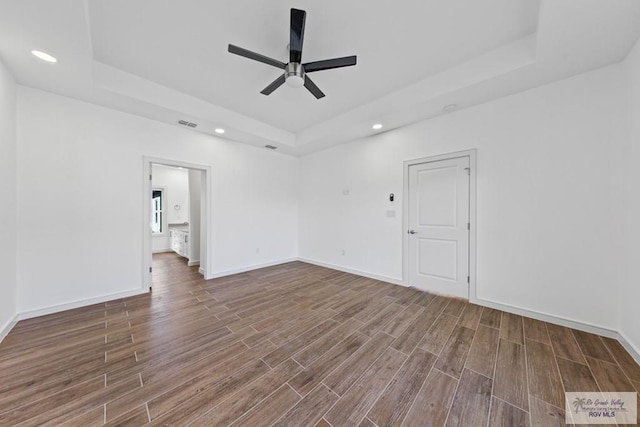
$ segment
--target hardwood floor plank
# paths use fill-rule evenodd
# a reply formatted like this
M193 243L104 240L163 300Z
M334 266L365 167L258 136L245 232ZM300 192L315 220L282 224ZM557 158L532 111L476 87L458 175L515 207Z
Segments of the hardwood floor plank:
M345 339L315 361L309 366L291 380L289 383L295 391L304 396L314 388L326 377L343 362L349 358L354 353L369 339L365 336L356 332Z
M209 386L196 386L191 384L187 387L178 387L148 402L148 407L151 418L151 425L185 425L195 420L241 389L247 383L255 380L269 371L268 366L260 360L248 363L236 372L228 373L227 377Z
M474 335L474 331L461 326L456 326L448 340L437 361L435 367L440 370L456 378L460 378L471 344Z
M428 308L419 314L409 325L401 335L393 342L392 347L406 354L410 354L418 344L428 330L434 323L440 314L438 311L432 310Z
M359 424L378 397L398 370L407 359L406 355L391 348L388 348L349 390L345 394L324 417L333 427L350 427Z
M493 396L492 401L489 422L488 426L497 427L529 427L529 413L522 410Z
M605 361L587 356L586 359L589 367L601 391L606 392L632 392L636 390L622 370L617 364L610 363Z
M132 410L104 424L106 426L112 427L121 426L139 426L147 424L151 420L149 420L147 408L143 405ZM83 427L87 426L89 424L85 424Z
M150 367L141 371L141 375L143 379L144 388L110 402L107 406L107 419L111 419L152 398L156 397L170 389L188 382L197 382L206 377L211 381L219 375L224 375L224 370L219 368L221 365L228 370L238 369L246 363L272 351L274 347L272 343L266 342L262 343L250 349L240 342L231 342L216 351L196 360L191 360L187 363L181 363L177 366L161 364Z
M501 325L501 318L502 312L488 307L483 307L483 311L479 323L490 327L500 329Z
M601 337L602 341L609 350L625 373L632 381L640 382L640 366L625 349L619 341L611 338Z
M458 381L452 377L443 373L437 369L432 369L404 420L402 425L408 427L431 426L435 427L444 425L458 385Z
M537 341L546 344L551 345L551 343L545 322L534 319L523 317L524 325L524 332L525 338L533 341Z
M484 308L475 304L469 303L465 308L461 315L459 320L459 324L470 329L476 330L479 323L480 319L483 309Z
M456 317L460 317L463 311L468 304L467 301L460 298L451 298L448 304L444 310L444 313Z
M547 323L547 326L555 356L583 364L586 364L584 357L570 329L565 327Z
M99 406L82 414L76 417L58 424L59 427L84 427L94 425L103 425L104 421L104 406ZM145 412L145 418L146 416L146 410ZM149 420L147 419L145 422Z
M590 371L589 367L563 358L557 358L557 361L564 387L566 392L594 392L599 391L598 386Z
M408 307L392 319L382 330L384 332L388 334L397 338L408 327L415 317L417 317L425 308L421 306L417 305L409 305Z
M565 412L563 409L556 407L534 397L531 397L530 401L531 405L530 411L531 425L533 427L566 427L565 416ZM564 401L562 406L564 407Z
M313 343L294 355L293 358L299 363L304 366L309 366L317 359L327 352L336 345L362 326L362 323L354 319L349 319Z
M439 354L448 340L453 330L458 322L458 318L447 314L442 313L432 326L427 331L427 332L418 345L421 348L434 354Z
M513 342L517 344L524 345L524 338L523 323L522 316L516 315L509 313L503 312L501 320L500 337L501 339L505 339Z
M384 308L374 317L370 320L363 326L358 330L362 333L369 336L373 336L389 323L395 316L405 309L405 307L401 305L394 303Z
M380 332L373 337L335 370L332 374L322 382L339 395L343 395L390 345L394 339L390 336L384 333Z
M540 342L527 340L526 347L529 391L530 395L558 407L564 407L565 398L561 378L556 365L556 361L551 347Z
M608 362L615 363L615 360L599 336L585 332L576 330L572 330L572 331L577 342L584 355L603 360Z
M457 390L446 422L446 426L483 426L487 424L491 400L492 380L467 369L465 369L461 376L459 385Z
M306 426L313 425L320 420L325 412L332 407L339 397L325 386L321 384L310 392L306 397L301 400L273 425L273 427L285 427Z
M483 375L489 378L494 378L494 371L499 339L499 330L483 325L479 325L473 340L465 365L465 367Z
M391 381L388 386L382 393L366 416L377 425L381 427L384 426L400 425L408 412L416 396L420 390L437 358L437 356L421 349L415 349Z
M269 366L274 367L285 360L290 357L301 349L312 343L330 331L339 326L339 324L332 320L327 320L296 338L279 347L271 353L265 356L263 359Z
M128 297L19 322L0 345L0 425L101 425L106 420L108 425L235 425L316 425L321 427L399 425L520 425L528 408L532 426L564 425L563 389L582 391L640 388L640 367L619 342L449 298L297 261L205 281L182 257L169 253L153 255L153 293Z
M272 393L273 389L277 389L287 382L290 378L302 370L301 366L292 360L288 359L277 367L265 374L257 380L242 389L202 416L196 419L195 424L216 426L217 425L228 425L239 418Z
M528 411L528 397L527 374L525 351L524 346L515 343L504 339L500 339L498 349L493 394L497 397L523 410Z
M299 395L290 387L285 384L237 420L230 425L234 427L266 427L271 425L300 401Z
M358 426L359 427L378 427L372 421L365 417L362 421ZM327 422L326 425L321 426L323 427L331 427ZM317 424L316 427L319 427Z

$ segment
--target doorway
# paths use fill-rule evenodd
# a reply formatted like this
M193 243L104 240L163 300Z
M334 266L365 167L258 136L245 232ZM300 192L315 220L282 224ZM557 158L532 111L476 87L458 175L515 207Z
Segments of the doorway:
M195 164L173 160L143 157L143 221L142 225L143 239L143 257L142 288L151 290L153 273L153 253L166 249L186 258L185 263L189 266L199 265L198 272L209 280L209 256L212 252L211 245L211 199L210 195L211 183L211 166ZM158 187L158 181L153 179L154 170L172 170L184 173L186 186L184 193L167 187L168 183ZM190 198L189 193L195 196Z
M474 276L475 252L471 250L475 245L475 150L441 156L405 161L405 279L409 285L425 291L468 299L472 296L475 298Z

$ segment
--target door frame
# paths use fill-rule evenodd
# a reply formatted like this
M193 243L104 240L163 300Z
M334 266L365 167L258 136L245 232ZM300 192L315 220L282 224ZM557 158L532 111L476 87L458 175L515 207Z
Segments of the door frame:
M204 246L201 241L202 252L200 256L200 264L199 271L206 279L210 279L210 259L213 252L212 207L212 166L174 160L143 156L143 184L142 188L143 200L143 214L141 228L143 236L142 255L142 289L146 291L150 290L152 274L149 270L152 265L152 236L150 224L151 212L151 205L149 201L149 197L152 186L151 174L152 170L152 164L157 164L174 167L181 167L189 169L200 170L204 175L202 194L205 200L201 200L201 207L204 211L201 217L201 238L205 239Z
M477 228L476 215L476 161L477 149L466 150L404 161L403 170L404 181L403 184L403 226L402 230L403 238L403 282L407 286L411 286L409 279L409 241L407 232L409 224L409 168L415 165L465 157L469 158L470 171L469 176L469 220L470 224L469 241L469 301L477 301L476 286L476 232Z

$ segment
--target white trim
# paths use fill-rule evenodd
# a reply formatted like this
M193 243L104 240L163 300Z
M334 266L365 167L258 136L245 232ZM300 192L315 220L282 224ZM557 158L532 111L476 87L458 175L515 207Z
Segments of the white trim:
M200 265L200 261L198 260L193 261L189 260L188 261L187 265L191 267L192 266Z
M477 298L471 298L470 302L483 306L523 316L566 327L599 335L618 340L636 361L640 365L640 351L634 347L624 334L618 331L570 319L563 317L531 310L515 306L507 305L489 300Z
M38 309L21 312L16 315L16 320L22 320L45 315L96 304L144 294L149 292L147 288L146 290L135 289L134 290L104 295L103 296L86 299L63 304L50 306Z
M287 258L289 259L280 260L261 264L257 264L237 269L215 272L210 276L205 279L213 279L246 272L258 269L287 263L296 261L300 260L297 258Z
M518 307L506 305L493 301L472 297L470 302L483 306L571 328L596 334L618 340L635 360L640 364L640 350L634 346L624 333L609 329L549 314ZM5 338L18 321L26 319L109 301L148 293L148 290L132 290L78 301L19 313L0 330L0 343ZM255 265L248 267L215 273L211 278L217 278L295 261L299 261L365 277L405 287L409 286L401 280L326 263L303 258L292 258L288 259ZM198 271L203 272L201 267Z
M161 249L153 250L152 253L155 254L160 253L164 253L175 252L172 249L168 248L166 249Z
M635 347L625 334L622 332L618 332L619 338L618 340L625 348L640 366L640 349Z
M536 311L516 306L508 305L490 300L478 298L468 300L472 303L518 315L527 317L555 324L612 338L617 338L619 335L617 331L591 324L578 321L564 317Z
M0 344L3 340L7 336L18 321L18 314L15 314L12 319L9 320L0 331Z
M210 261L213 257L212 210L212 194L213 190L212 181L212 167L208 165L204 165L174 160L143 156L143 198L143 212L141 229L143 234L142 259L143 259L141 289L148 290L151 286L151 275L148 268L152 265L152 251L150 223L150 203L148 203L148 196L151 190L151 180L148 178L152 171L152 164L180 167L202 171L205 175L205 179L203 183L204 189L202 193L205 200L201 200L201 204L204 208L204 216L201 220L201 236L204 236L205 243L201 257L199 272L207 279L213 278L208 275Z
M476 289L476 270L477 248L476 244L477 240L477 217L476 213L477 197L476 157L477 153L476 149L468 150L438 155L409 160L404 161L403 166L403 226L402 230L403 236L403 251L402 255L403 263L403 281L406 286L410 286L409 279L409 262L408 258L409 244L407 233L409 221L409 167L415 165L425 163L464 157L468 157L470 170L469 179L469 220L470 224L469 241L469 298L475 298L477 294Z
M328 268L340 271L365 277L386 282L405 287L410 286L401 279L393 278L386 276L369 273L362 271L332 264L319 261L302 258L298 258L299 261L311 264Z

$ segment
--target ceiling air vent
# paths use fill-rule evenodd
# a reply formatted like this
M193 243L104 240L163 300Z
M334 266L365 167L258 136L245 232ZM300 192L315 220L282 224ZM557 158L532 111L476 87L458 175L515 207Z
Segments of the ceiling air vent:
M195 123L189 122L184 120L180 120L177 122L181 125L186 126L193 128L197 127L197 124Z
M265 145L266 148L273 150L277 149L277 147L272 145Z

